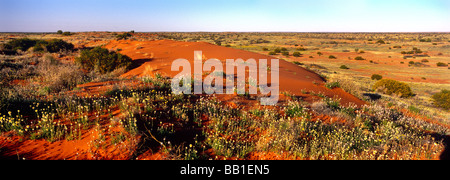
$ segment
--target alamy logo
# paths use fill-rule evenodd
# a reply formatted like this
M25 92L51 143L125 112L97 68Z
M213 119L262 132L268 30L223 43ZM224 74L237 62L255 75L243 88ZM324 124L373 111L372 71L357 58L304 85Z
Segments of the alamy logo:
M271 59L270 66L268 66L267 59L260 59L258 64L255 59L249 59L245 61L241 59L226 59L226 71L224 71L224 66L220 60L212 58L203 62L203 58L202 51L194 51L194 68L193 79L192 76L192 72L191 63L185 59L178 59L173 61L171 69L173 71L180 71L180 67L182 67L182 71L173 78L171 84L173 94L192 94L192 83L194 94L232 94L236 93L241 95L246 94L246 86L248 83L248 94L257 95L259 91L261 105L277 105L279 98L279 59ZM204 71L210 72L203 80ZM268 77L270 73L270 85L268 82ZM213 67L215 71L211 71ZM237 73L235 73L235 69L237 69Z

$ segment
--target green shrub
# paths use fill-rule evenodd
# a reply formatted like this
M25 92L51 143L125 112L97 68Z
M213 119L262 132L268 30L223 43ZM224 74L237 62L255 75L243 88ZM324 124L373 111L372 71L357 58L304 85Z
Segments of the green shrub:
M273 51L268 53L270 54L268 55L277 55L277 53Z
M428 39L421 39L418 41L423 42L432 42L431 38L426 38Z
M345 65L341 65L343 66L340 66L340 69L351 69Z
M272 51L276 53L281 53L282 50L279 48L277 48Z
M336 59L338 58L333 55L331 55L330 54L329 59Z
M294 52L293 55L295 57L299 57L303 55L299 52Z
M40 41L36 43L33 47L33 51L36 52L44 52L45 50L45 45L46 45L45 41Z
M127 67L131 65L131 58L125 55L123 55L119 53L113 52L109 52L108 50L101 47L97 47L91 50L83 50L80 55L81 56L76 58L76 62L80 64L83 68L89 71L93 70L103 74L110 72L120 67Z
M382 44L386 44L385 41L380 39L381 40L379 40L375 43Z
M365 60L363 57L359 56L358 56L353 59L357 60Z
M438 62L437 65L439 67L446 67L449 65L447 64L442 62Z
M60 39L51 39L53 40L45 41L38 41L34 47L34 51L36 52L38 51L42 51L46 50L51 53L54 53L59 52L63 50L67 50L69 51L73 50L74 46L73 44L69 43L66 42Z
M371 77L372 80L381 80L383 77L381 75L377 74L373 74Z
M288 51L284 51L283 50L282 55L287 56L289 56L289 52Z
M339 88L340 87L340 83L338 82L331 82L326 84L325 83L325 87L327 87L329 89Z
M450 110L450 90L442 90L441 92L433 95L432 98L435 105L435 106L448 110Z
M394 94L400 97L405 98L412 97L413 95L412 91L409 85L405 83L389 79L383 79L379 81L374 84L373 89L380 91L386 94L390 95Z
M63 31L62 30L58 30L57 33L58 34L63 34Z
M61 34L64 36L71 36L73 34L71 32L67 31Z
M24 38L20 38L22 39L16 39L12 40L5 44L3 48L9 52L14 53L18 52L16 50L27 51L30 47L34 47L34 51L37 52L42 52L47 51L51 53L60 52L58 51L65 50L73 50L74 46L73 44L69 43L66 42L60 39L44 40L40 40Z
M26 51L31 47L35 46L35 44L39 41L37 40L26 38L22 38L20 39L14 39L10 41L3 45L3 47L5 50L12 51L16 52L17 50Z

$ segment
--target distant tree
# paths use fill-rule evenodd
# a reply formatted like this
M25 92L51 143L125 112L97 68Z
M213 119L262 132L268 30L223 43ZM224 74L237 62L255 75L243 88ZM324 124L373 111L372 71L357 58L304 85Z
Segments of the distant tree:
M320 52L317 52L317 53L319 56L324 55Z
M333 55L331 55L330 54L329 59L336 59L338 58Z
M57 33L58 34L63 34L63 31L62 30L58 30Z

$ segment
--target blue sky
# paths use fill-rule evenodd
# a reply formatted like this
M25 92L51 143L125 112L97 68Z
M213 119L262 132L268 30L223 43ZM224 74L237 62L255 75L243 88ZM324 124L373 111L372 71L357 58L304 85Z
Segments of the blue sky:
M450 0L189 0L66 0L0 0L0 32L53 32L60 29L66 31L127 31L131 30L140 31L270 31L303 32L450 32Z

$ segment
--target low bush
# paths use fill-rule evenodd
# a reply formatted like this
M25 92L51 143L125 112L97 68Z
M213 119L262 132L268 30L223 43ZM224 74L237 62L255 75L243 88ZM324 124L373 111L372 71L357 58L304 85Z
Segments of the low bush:
M365 60L363 57L359 56L358 56L353 59L357 60Z
M120 34L116 36L117 40L125 40L129 38L129 37L133 37L132 36L130 33L126 32L122 34Z
M340 69L351 69L345 65L341 65L343 66L340 66Z
M336 59L338 58L333 55L331 55L330 54L329 59Z
M372 80L381 80L383 77L381 75L377 74L373 74L371 77Z
M428 39L421 39L418 41L423 42L432 42L431 38L426 38Z
M38 41L35 45L33 51L37 52L44 51L46 50L47 52L54 53L59 52L65 50L71 51L74 49L74 45L70 43L68 43L60 39L51 39L53 40L45 41Z
M37 40L26 38L22 38L20 39L14 39L10 41L3 45L3 49L6 51L17 52L17 50L26 51L30 48L34 46L39 41Z
M373 87L374 90L377 90L389 95L391 95L393 94L398 96L404 98L412 97L413 95L412 91L409 85L405 83L389 79L383 79L379 81L375 83L375 84Z
M450 90L442 90L441 92L433 95L432 98L435 105L435 106L448 110L450 110Z
M327 87L329 89L339 88L340 87L340 83L338 82L331 82L326 84L325 83L325 87Z
M34 51L37 52L42 52L47 51L51 53L60 52L58 51L65 50L73 50L74 46L73 44L69 43L66 42L60 39L42 40L30 39L26 38L23 38L19 39L14 39L3 45L3 49L10 53L7 54L12 54L17 53L18 50L25 51L27 51L29 48L34 47Z
M277 48L272 51L276 53L281 53L283 51L279 48Z
M81 56L76 58L76 62L79 64L85 69L89 71L93 70L103 74L110 72L111 72L116 69L122 67L129 67L131 64L132 59L129 57L120 53L112 52L108 51L108 50L101 47L97 47L91 50L83 50L80 55Z
M446 67L449 65L447 64L442 62L438 62L437 65L439 67Z
M299 52L294 52L292 55L295 57L299 57L303 55Z
M381 40L379 40L375 43L382 44L386 44L386 42L385 41L380 39Z

